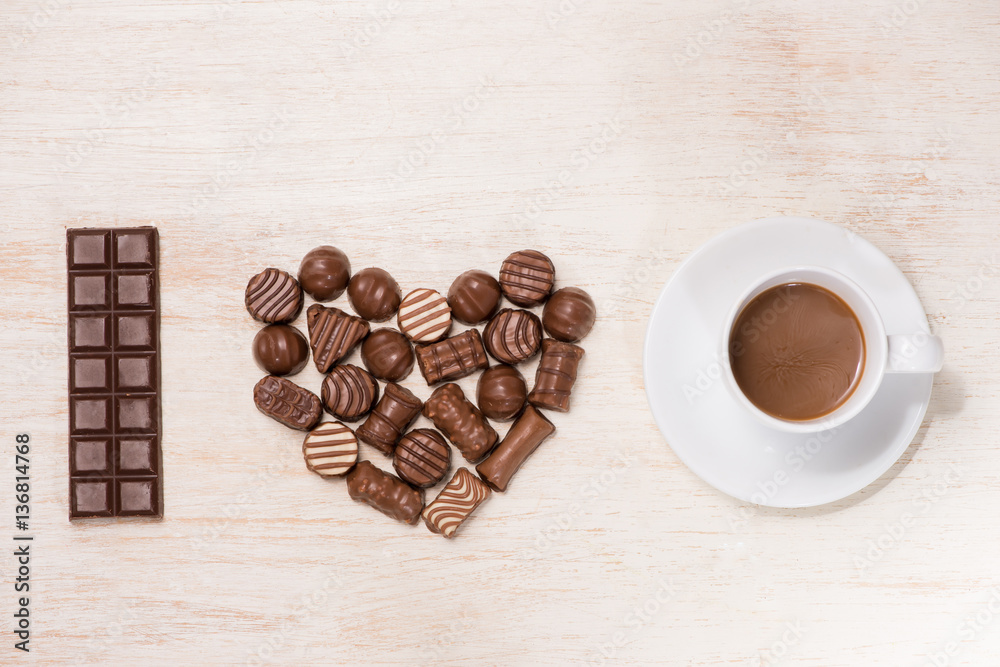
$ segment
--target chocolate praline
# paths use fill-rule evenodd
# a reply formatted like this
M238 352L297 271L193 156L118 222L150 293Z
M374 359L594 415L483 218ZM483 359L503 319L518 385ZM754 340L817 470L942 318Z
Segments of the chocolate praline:
M277 324L268 326L260 330L254 339L252 347L254 359L260 368L271 375L282 376L298 374L308 362L309 356L309 343L303 334L297 329L288 325Z
M527 401L527 388L524 376L514 367L507 365L497 365L485 371L480 377L477 389L477 400L480 410L490 419L503 422L513 420L521 414Z
M537 250L523 250L511 254L502 264L499 276L499 280L504 296L514 304L526 308L531 308L542 304L549 298L555 282L555 268L550 258Z
M351 275L350 262L346 254L337 248L326 245L315 248L304 257L300 266L298 278L303 290L317 301L326 302L339 298L347 288Z
M570 343L578 342L589 334L593 327L596 319L596 307L593 300L588 293L581 289L574 287L568 287L559 290L554 293L544 307L542 321L545 330L554 338L560 341Z
M409 340L402 334L394 329L388 328L382 328L371 333L361 346L361 357L364 364L375 377L388 382L398 382L408 377L414 367L415 357L413 348Z
M476 325L488 321L496 312L499 307L502 294L499 282L492 276L484 271L478 270L470 270L460 275L452 284L448 293L448 302L452 309L453 317L463 324Z
M397 312L403 297L399 286L389 273L379 268L367 268L354 275L349 284L347 290L350 303L355 312L364 319L377 322L382 322L388 320Z
M482 335L484 345L488 353L502 363L514 365L521 363L535 356L540 348L542 337L542 327L540 319L532 312L525 310L508 309L502 310L492 318L485 328Z

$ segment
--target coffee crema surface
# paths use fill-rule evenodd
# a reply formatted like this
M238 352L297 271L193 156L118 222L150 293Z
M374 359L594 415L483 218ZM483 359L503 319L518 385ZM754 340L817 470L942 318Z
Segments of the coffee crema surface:
M828 415L845 403L854 392L861 378L866 353L863 333L856 315L842 299L827 289L809 283L788 283L767 289L748 303L738 316L730 336L729 352L731 365L737 384L750 401L765 413L777 418L790 421L808 421Z

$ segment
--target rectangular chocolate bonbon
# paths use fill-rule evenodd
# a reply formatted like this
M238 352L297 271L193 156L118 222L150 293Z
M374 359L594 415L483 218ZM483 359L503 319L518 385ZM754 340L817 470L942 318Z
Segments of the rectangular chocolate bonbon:
M555 426L539 411L529 405L523 414L514 424L505 438L485 461L477 466L477 471L482 479L493 489L500 492L505 492L511 479L531 454L550 436L555 432Z
M451 381L463 378L479 370L484 370L490 366L479 330L471 329L460 334L436 343L416 347L416 355L420 370L429 386L445 381Z
M498 435L477 407L467 399L458 384L448 383L437 388L426 402L422 413L435 424L455 446L467 461L474 464L479 462L492 451L498 440Z
M69 403L70 432L69 445L69 516L71 520L101 517L162 517L162 476L160 438L159 281L158 231L153 227L113 229L67 229L68 289Z

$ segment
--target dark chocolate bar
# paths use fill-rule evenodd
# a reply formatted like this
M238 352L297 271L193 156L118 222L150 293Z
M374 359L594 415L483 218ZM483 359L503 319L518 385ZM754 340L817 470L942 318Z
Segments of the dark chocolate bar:
M113 229L67 229L68 283L69 423L69 516L70 520L101 517L162 517L162 485L160 403L158 232L154 227Z

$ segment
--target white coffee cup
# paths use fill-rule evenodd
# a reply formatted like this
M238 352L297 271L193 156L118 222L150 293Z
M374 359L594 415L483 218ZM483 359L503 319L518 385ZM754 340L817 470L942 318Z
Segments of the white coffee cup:
M755 282L734 305L725 321L720 357L726 386L738 402L765 425L783 431L799 433L812 433L837 428L854 418L871 402L881 385L886 373L935 373L941 370L943 363L943 347L941 339L925 332L887 335L881 315L868 294L853 281L840 273L823 267L805 266L784 269L768 274ZM730 360L730 341L737 319L745 307L767 289L789 283L803 283L815 285L830 291L842 299L856 315L861 328L865 346L865 358L858 384L849 398L832 412L816 419L801 421L785 420L768 414L752 403L737 383Z

